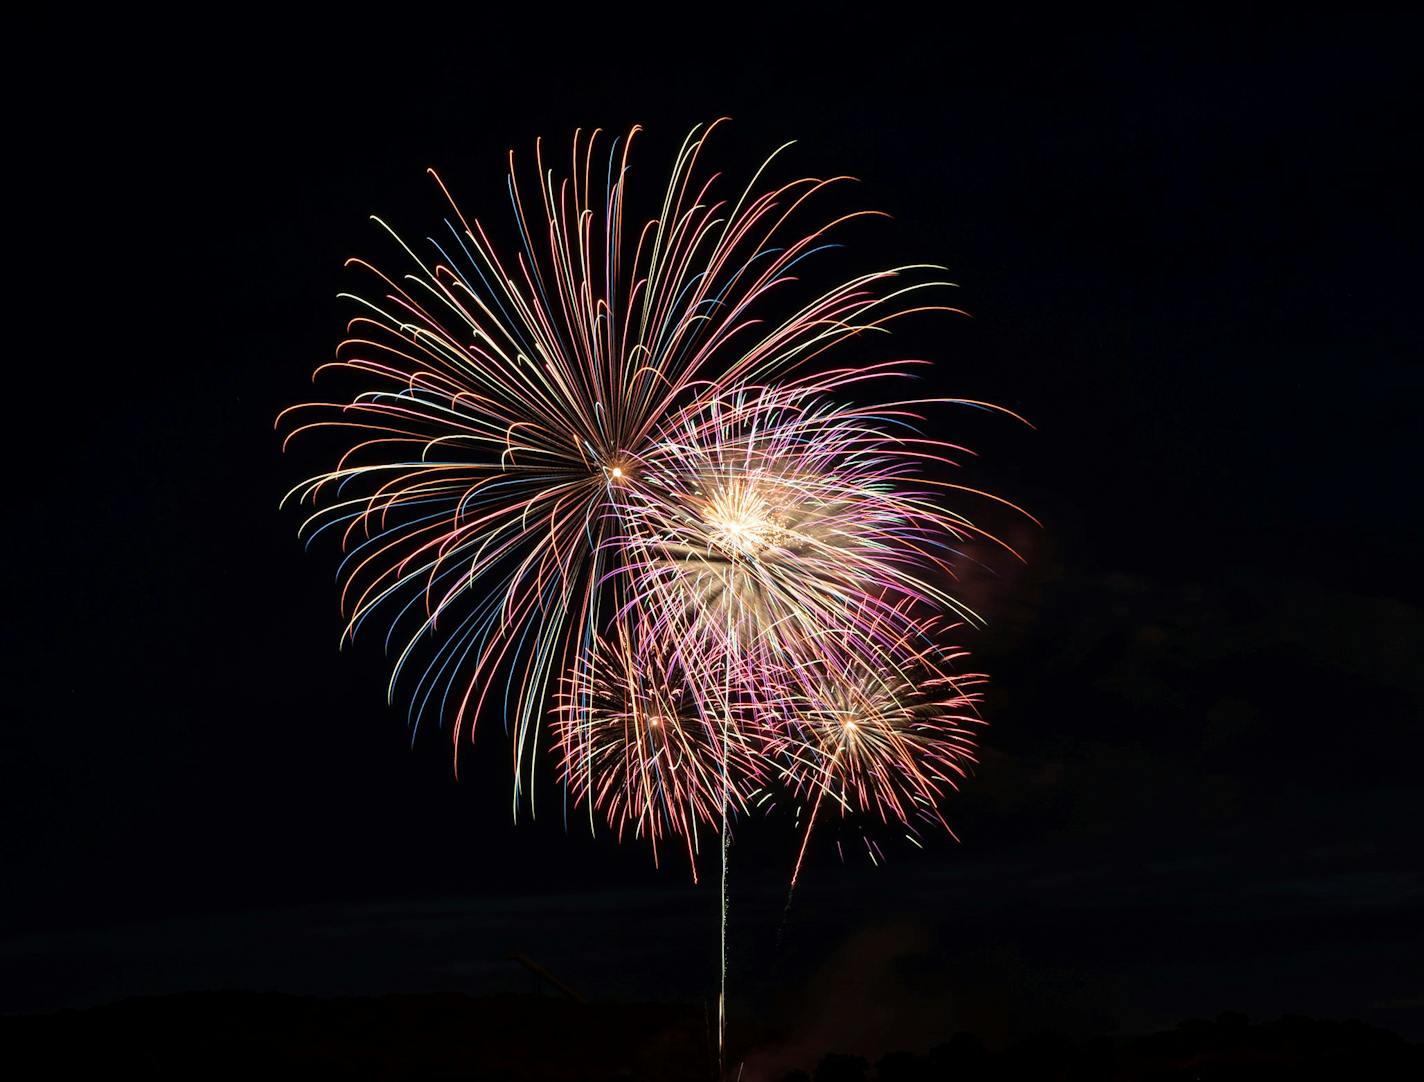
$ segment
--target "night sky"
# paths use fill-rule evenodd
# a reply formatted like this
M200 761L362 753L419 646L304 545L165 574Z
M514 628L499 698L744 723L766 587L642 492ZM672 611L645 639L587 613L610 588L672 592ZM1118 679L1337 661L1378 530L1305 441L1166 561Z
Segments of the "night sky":
M822 844L785 911L794 839L784 820L743 823L732 851L732 1012L768 1009L810 1046L828 1034L867 1050L930 1044L958 1026L1004 1040L1028 1026L1119 1032L1222 1011L1355 1017L1424 1038L1424 891L1418 846L1424 622L1419 576L1419 94L1414 27L1384 20L1280 21L1245 8L1214 22L911 21L805 32L760 22L614 32L560 21L456 27L431 19L316 29L254 23L192 30L181 49L141 23L35 36L46 62L13 119L11 348L10 587L1 795L0 1011L28 1012L185 990L233 988L328 994L524 991L529 977L505 957L523 951L592 997L705 1000L715 990L717 890L674 861L655 871L643 846L594 837L548 785L535 822L511 823L508 740L492 714L456 782L446 732L411 733L385 698L387 663L376 636L341 651L333 549L304 551L280 494L324 462L280 449L272 418L310 394L309 372L329 357L352 310L335 295L365 285L343 259L398 260L370 213L417 240L440 228L443 201L424 168L437 166L466 210L506 228L505 153L566 146L575 128L647 128L630 181L651 197L691 125L731 116L707 154L734 179L789 138L788 175L853 173L852 204L888 210L893 220L855 233L857 264L943 262L969 315L914 323L895 348L936 360L923 392L1001 402L1037 427L947 409L935 422L980 453L964 476L1033 510L1043 529L997 520L1027 552L1022 568L992 557L965 585L991 622L965 641L990 676L981 768L947 810L962 840L890 848L885 868Z

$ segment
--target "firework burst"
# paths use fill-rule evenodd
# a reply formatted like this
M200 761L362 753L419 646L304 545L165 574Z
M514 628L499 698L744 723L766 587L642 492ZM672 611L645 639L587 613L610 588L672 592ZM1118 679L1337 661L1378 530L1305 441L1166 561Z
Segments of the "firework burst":
M552 746L558 778L587 813L659 846L676 836L695 865L700 831L727 834L731 817L774 786L810 808L807 835L825 806L890 821L943 823L938 803L969 763L974 678L946 676L954 656L940 640L947 624L977 619L951 593L958 545L980 531L944 503L956 486L927 477L961 450L918 434L924 402L854 407L840 398L869 381L910 373L917 360L835 366L835 347L912 311L948 308L919 298L940 283L926 266L860 274L821 292L789 289L837 227L870 211L810 220L820 193L844 177L761 186L769 161L729 196L698 164L714 125L694 130L677 154L655 218L633 227L626 190L633 138L575 137L567 176L558 176L535 145L536 195L520 184L511 154L509 189L519 244L503 255L482 224L451 205L443 230L419 247L398 241L405 269L394 274L352 259L375 283L321 379L344 374L351 393L283 412L286 440L321 431L340 441L335 463L291 490L287 499L312 507L301 532L340 538L344 639L377 621L394 656L390 695L403 685L414 724L427 715L448 722L457 750L490 700L501 702L512 737L515 809L532 791L537 753Z
M697 413L687 414L649 458L619 511L625 532L611 536L624 555L628 603L651 621L654 635L675 643L689 657L720 659L729 655L742 664L798 658L809 663L828 650L854 658L903 645L926 613L962 608L937 581L949 579L955 544L978 533L968 522L939 508L933 489L913 482L922 459L943 458L953 448L887 427L907 423L908 415L889 406L874 411L840 406L801 391L751 389L728 400L712 397Z
M743 736L749 729L746 704L729 693L708 695L679 663L655 643L635 643L631 638L642 630L636 622L617 621L615 642L600 638L593 649L577 658L556 703L554 742L560 756L559 775L577 802L600 810L619 837L627 830L650 841L656 860L663 839L680 836L695 874L701 834L720 832L724 803L733 813L747 811L747 795L761 772L761 762Z
M879 842L865 828L867 821L899 828L914 845L927 826L953 834L940 809L945 795L958 786L974 763L974 734L982 723L977 707L982 674L946 672L965 653L936 647L920 650L900 643L900 649L881 649L861 658L842 651L823 650L818 657L772 675L776 704L763 715L756 731L763 760L774 765L776 780L808 814L802 827L803 838L791 879L795 886L815 826L829 817L853 824L874 861L880 860Z

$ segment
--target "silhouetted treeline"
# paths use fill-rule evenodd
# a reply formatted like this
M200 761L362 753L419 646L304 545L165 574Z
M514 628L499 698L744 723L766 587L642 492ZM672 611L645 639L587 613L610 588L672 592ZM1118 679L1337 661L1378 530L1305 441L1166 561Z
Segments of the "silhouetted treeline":
M873 1064L861 1057L840 1053L827 1054L812 1073L792 1071L781 1082L1011 1082L1146 1082L1150 1080L1201 1080L1205 1082L1297 1082L1370 1080L1374 1082L1424 1078L1424 1046L1407 1042L1396 1034L1356 1021L1335 1022L1290 1015L1264 1024L1251 1024L1243 1015L1225 1012L1214 1021L1190 1020L1169 1031L1118 1041L1102 1038L1076 1042L1058 1034L1042 1033L1006 1049L991 1051L972 1035L961 1033L923 1055L894 1051Z
M715 1082L714 1022L700 1006L669 1004L582 1003L534 996L479 999L456 995L406 995L367 999L335 999L247 993L208 993L132 1000L87 1010L0 1018L0 1059L7 1078L115 1077L217 1079L290 1077L376 1079L474 1079L495 1082ZM1424 1078L1424 1047L1369 1025L1289 1016L1259 1025L1229 1012L1212 1021L1190 1020L1169 1031L1131 1038L1077 1040L1043 1033L1007 1048L992 1049L963 1032L923 1054L892 1052L875 1061L829 1049L811 1069L786 1073L780 1082L1134 1082L1146 1080L1391 1082ZM740 1082L777 1082L743 1073ZM739 1078L734 1055L727 1076Z
M474 998L456 994L396 995L374 998L325 998L234 992L142 998L79 1011L0 1018L0 1073L9 1078L245 1079L476 1079L487 1082L637 1082L688 1077L690 1063L697 1079L709 1079L708 1025L701 1009L679 1004L576 1003L567 999L536 996Z

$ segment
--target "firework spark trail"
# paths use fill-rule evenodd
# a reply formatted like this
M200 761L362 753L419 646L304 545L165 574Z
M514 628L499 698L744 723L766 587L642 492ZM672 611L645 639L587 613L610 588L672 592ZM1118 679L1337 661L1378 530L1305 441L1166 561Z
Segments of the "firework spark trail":
M949 831L939 806L971 767L978 675L953 675L963 655L944 640L956 625L980 621L951 590L964 543L989 536L946 501L999 498L939 478L969 451L921 433L927 410L947 402L994 410L988 403L947 399L854 405L844 400L929 363L912 359L833 364L838 349L916 311L957 311L932 300L940 268L916 264L856 275L820 291L798 284L841 226L879 213L864 210L813 219L823 194L849 177L762 183L783 145L728 199L698 165L717 122L693 129L676 154L657 216L635 227L626 188L636 127L595 161L602 133L575 134L567 176L557 174L536 142L537 197L521 186L512 152L508 186L518 244L504 255L479 220L466 217L436 173L451 214L420 253L376 218L399 248L405 269L392 275L359 258L348 261L377 283L375 298L343 294L359 308L335 354L313 377L336 384L331 399L283 411L284 449L297 436L340 446L333 465L292 489L284 501L312 505L301 534L339 538L343 643L379 619L394 657L388 695L407 685L413 730L425 716L448 723L457 752L488 703L501 701L511 741L514 810L533 802L538 754L552 744L556 776L577 807L650 843L656 861L665 842L677 837L696 878L700 830L719 832L721 867L719 1051L725 1038L728 851L735 816L789 797L801 832L793 888L815 826L830 816L896 826L912 840L928 824Z

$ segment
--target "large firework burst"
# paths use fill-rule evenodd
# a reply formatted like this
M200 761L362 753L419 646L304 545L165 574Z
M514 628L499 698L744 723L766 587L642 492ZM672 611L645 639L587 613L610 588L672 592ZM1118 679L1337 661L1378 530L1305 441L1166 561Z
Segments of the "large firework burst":
M633 228L625 215L632 131L626 138L575 137L568 176L556 176L536 144L537 196L521 188L511 154L510 189L519 244L508 257L450 199L451 215L421 251L400 241L405 270L389 274L354 259L377 283L321 377L344 371L351 394L283 412L287 438L321 429L342 437L338 460L287 495L313 507L302 532L340 535L345 638L378 617L395 654L390 694L404 681L412 716L448 718L457 749L490 700L502 701L513 739L515 808L531 785L546 732L563 782L577 801L654 842L679 835L695 859L699 829L722 833L752 794L776 785L817 812L822 804L901 821L941 821L938 802L968 762L973 696L944 671L953 653L940 638L951 621L975 618L950 593L957 544L978 531L941 499L953 487L923 477L924 463L952 458L955 447L917 434L918 404L854 406L837 401L851 386L910 370L912 360L837 367L835 347L910 311L945 307L919 298L940 283L929 266L902 267L858 275L796 302L788 288L836 227L866 211L803 224L833 177L761 187L767 164L729 197L697 166L713 124L683 142L655 218Z

